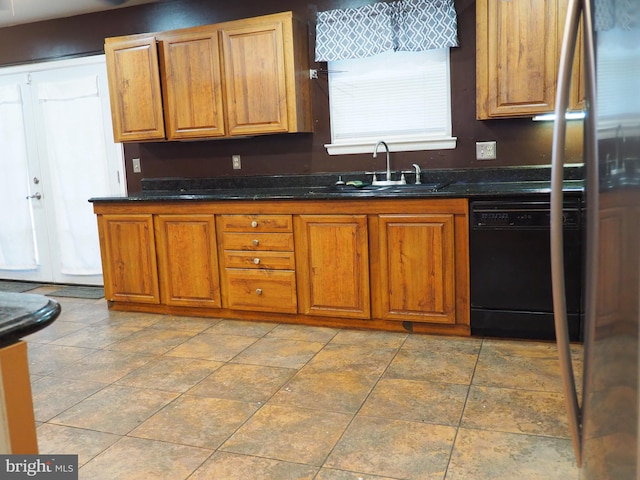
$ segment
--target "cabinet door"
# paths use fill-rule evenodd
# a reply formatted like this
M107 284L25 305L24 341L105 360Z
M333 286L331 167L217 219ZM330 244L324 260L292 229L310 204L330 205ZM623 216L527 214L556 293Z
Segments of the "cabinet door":
M98 215L98 224L101 247L106 300L113 301L159 304L160 300L153 225L153 218L151 214L111 215Z
M205 32L189 34L159 35L164 94L167 135L168 139L200 138L221 136L225 134L218 38L216 29Z
M477 21L476 25L477 45L477 119L497 117L529 116L553 111L555 102L555 88L557 73L558 31L558 15L557 0L536 0L532 1L516 0L477 0L476 5Z
M156 215L155 223L161 285L162 303L170 305L206 307L221 307L220 288L214 215Z
M378 220L380 278L374 295L381 318L392 320L455 324L455 273L454 214L417 214L415 215L379 215Z
M165 139L165 133L156 41L154 36L127 38L106 39L105 48L114 134L115 142Z
M221 34L224 63L224 77L229 135L241 135L284 132L288 132L287 101L287 93L284 52L283 25L281 21L274 20L262 22L252 20L247 23L240 21L222 29Z
M298 279L299 311L304 314L358 318L370 318L369 264L367 215L302 215L295 218L296 225L295 232L296 259Z

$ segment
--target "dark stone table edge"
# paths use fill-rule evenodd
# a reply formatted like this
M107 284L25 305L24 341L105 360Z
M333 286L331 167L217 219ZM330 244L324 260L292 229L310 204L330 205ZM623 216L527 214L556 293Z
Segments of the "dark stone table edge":
M48 301L41 307L34 311L23 313L9 320L4 321L0 325L0 349L21 340L24 337L36 332L50 325L58 317L61 312L61 307L60 303L53 299L42 296ZM36 294L14 293L1 292L7 295L18 296L28 295L35 298ZM3 305L0 302L0 311Z

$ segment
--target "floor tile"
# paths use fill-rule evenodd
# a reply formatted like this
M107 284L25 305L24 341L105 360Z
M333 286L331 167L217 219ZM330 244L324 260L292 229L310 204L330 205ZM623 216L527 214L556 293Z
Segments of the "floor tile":
M202 333L191 338L166 354L170 356L188 358L196 358L208 360L225 362L230 360L258 340L254 337L235 335L217 335L206 333Z
M228 452L250 455L315 466L321 466L324 461L346 428L352 417L344 414L276 405L265 405L222 446L220 450Z
M68 367L51 372L53 376L64 378L108 384L112 383L145 364L156 357L138 353L121 352L108 350L99 350L92 354L84 357ZM72 348L70 347L58 347L61 348Z
M519 390L501 388L472 386L469 395L462 421L464 427L506 432L531 434L570 438L564 395L560 393Z
M231 335L240 335L252 337L262 337L279 325L276 323L260 322L223 319L213 326L208 329L205 333Z
M562 384L558 357L555 345L547 343L486 340L478 358L478 363L472 384L477 385L508 388L543 391L562 392Z
M215 452L188 480L210 480L215 479L238 480L313 480L318 468L299 464L251 456L220 452Z
M40 454L65 454L78 455L78 465L81 466L112 445L121 438L121 436L102 432L46 423L39 426L37 430L38 445Z
M205 461L212 452L205 449L143 439L124 437L78 470L81 479L102 480L127 479L184 480Z
M385 370L388 364L397 352L397 348L379 347L373 347L366 345L343 345L330 343L310 361L307 367L311 370L323 372L345 372L358 373L364 375L373 375L380 376Z
M60 369L68 370L71 365L80 360L95 354L96 350L85 348L62 346L47 344L38 344L28 343L28 350L29 372L38 375L46 375Z
M280 324L268 333L266 337L272 337L313 342L327 343L329 341L338 333L338 329L325 327L319 327L291 324Z
M306 364L314 355L324 347L324 343L307 341L303 341L275 338L261 338L233 359L233 363L244 363L248 364L287 368L300 368Z
M460 428L457 437L445 480L485 480L504 479L549 480L550 478L566 480L578 480L578 473L570 440L509 433L495 432Z
M315 479L316 480L397 480L390 477L386 477L375 475L371 475L365 474L358 472L352 472L341 470L332 469L326 468L322 468L319 472Z
M93 324L105 320L109 315L106 303L102 303L94 305L90 305L83 303L73 302L72 299L63 299L59 297L55 299L60 303L62 308L58 320L65 321L71 321L86 324Z
M331 344L341 344L364 345L382 347L398 348L402 346L409 334L391 332L356 330L343 329L331 339Z
M125 339L109 345L108 349L117 351L142 353L152 355L160 355L165 353L177 346L185 342L194 335L191 333L172 330L157 329L150 327L134 333Z
M50 421L51 423L95 430L104 432L124 435L131 431L177 397L175 393L110 385L90 397L67 410Z
M106 386L100 383L79 381L68 379L52 377L44 377L32 384L32 395L34 407L34 412L36 420L45 422L90 396Z
M183 332L200 333L216 325L219 321L218 319L197 317L171 316L164 316L157 322L150 326L156 328L172 330L179 330Z
M289 405L306 408L312 408L330 411L355 414L375 384L379 377L375 375L368 375L355 372L322 372L307 368L303 368L293 379L270 400L271 404Z
M357 416L337 445L323 466L330 468L379 475L402 479L443 479L447 466L456 431L453 427L395 420Z
M211 449L216 449L233 433L259 408L259 404L222 399L201 397L184 395L165 407L131 432L129 436L139 437Z
M45 328L23 338L26 341L36 343L50 343L65 336L82 330L88 327L87 325L82 323L70 321L63 321L58 319Z
M157 357L118 380L116 384L141 388L156 389L177 392L185 392L222 366L225 363L206 360L172 357Z
M102 323L112 325L124 324L137 327L141 329L152 326L163 319L166 315L137 312L131 312L109 311L108 316L99 323Z
M256 365L234 364L225 364L191 389L188 393L194 395L252 402L265 402L296 373L296 369L289 369Z
M464 385L448 384L442 384L420 381L401 379L383 378L378 383L360 410L360 415L372 416L393 419L449 425L457 427L460 422L469 386Z
M59 345L72 346L99 349L105 348L114 343L125 339L141 329L133 326L123 325L114 326L101 324L95 325L87 326L81 330L56 339L52 344Z
M469 385L473 377L478 355L472 352L461 352L454 349L450 351L442 350L425 350L409 349L402 347L385 372L385 377L392 378L456 384Z

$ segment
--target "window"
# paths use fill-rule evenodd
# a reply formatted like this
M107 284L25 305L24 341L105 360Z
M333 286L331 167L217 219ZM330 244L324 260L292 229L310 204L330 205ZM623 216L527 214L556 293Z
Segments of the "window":
M387 52L370 57L328 62L331 133L331 144L325 145L329 154L369 153L379 140L384 140L393 151L451 149L456 147L456 138L452 137L449 59L449 47L418 52Z
M331 133L331 144L325 145L329 154L368 153L378 141L384 140L393 151L452 149L456 147L456 138L452 136L449 49L458 45L456 15L453 0L399 0L392 2L376 2L361 7L318 12L316 30L316 61L326 61L328 65Z

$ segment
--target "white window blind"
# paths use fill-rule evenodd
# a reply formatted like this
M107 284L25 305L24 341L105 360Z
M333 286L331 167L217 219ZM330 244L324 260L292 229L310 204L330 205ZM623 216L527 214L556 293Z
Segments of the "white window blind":
M452 136L449 61L449 48L419 52L389 52L371 57L328 62L329 76L329 90L332 143L325 146L330 154L364 153L371 152L376 142L383 139L393 151L421 150L455 148L457 140Z

